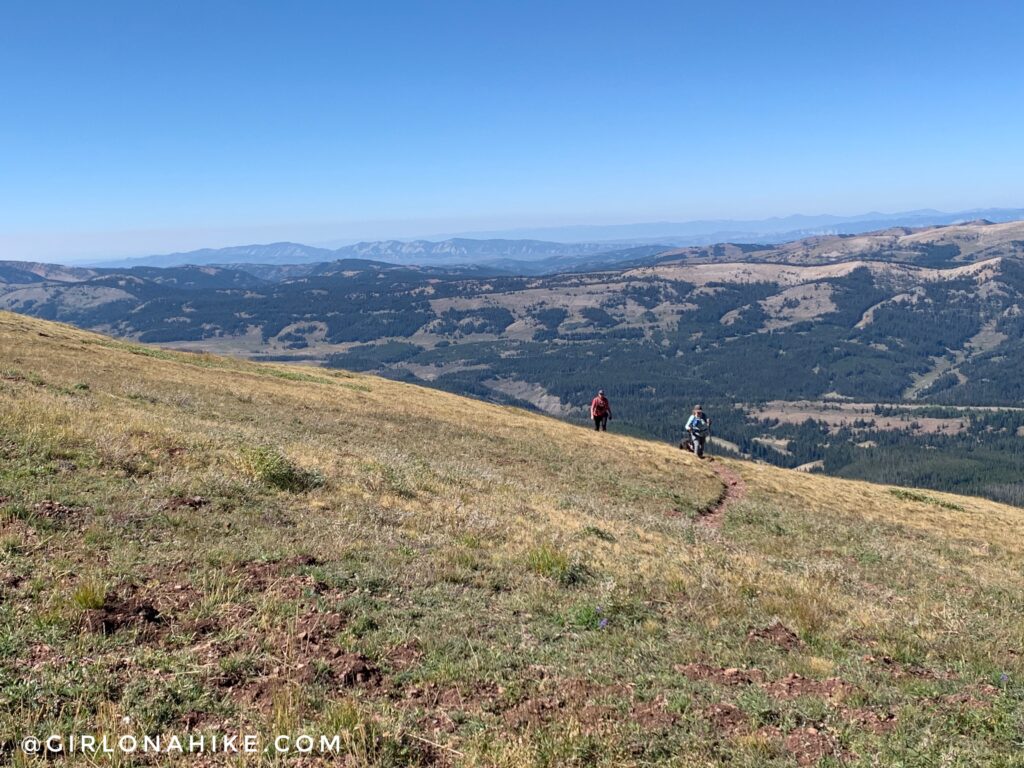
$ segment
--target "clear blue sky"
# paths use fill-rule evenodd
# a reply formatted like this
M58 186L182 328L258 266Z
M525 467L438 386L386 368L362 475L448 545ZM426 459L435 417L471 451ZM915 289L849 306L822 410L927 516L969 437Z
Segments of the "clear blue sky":
M631 2L301 2L5 0L0 12L0 258L118 255L277 239L315 241L550 224L758 217L784 214L1024 205L1024 3L1016 2Z

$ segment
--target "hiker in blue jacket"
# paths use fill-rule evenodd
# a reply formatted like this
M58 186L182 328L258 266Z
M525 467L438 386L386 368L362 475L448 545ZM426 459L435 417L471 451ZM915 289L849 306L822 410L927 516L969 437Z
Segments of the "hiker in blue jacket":
M693 412L689 417L686 423L685 428L689 436L689 449L693 451L698 458L703 458L706 441L710 433L711 420L705 416L701 405L697 404L694 408Z

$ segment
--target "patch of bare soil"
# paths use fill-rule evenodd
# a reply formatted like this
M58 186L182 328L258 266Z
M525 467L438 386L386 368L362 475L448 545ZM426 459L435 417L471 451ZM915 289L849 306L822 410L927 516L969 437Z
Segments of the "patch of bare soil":
M887 711L881 713L865 708L843 709L843 714L846 720L863 729L875 734L884 734L896 727L897 719L895 713Z
M595 733L609 728L625 719L638 723L649 730L662 730L670 727L678 721L678 717L667 709L667 702L662 696L649 701L637 701L628 687L617 685L597 685L584 680L570 680L557 683L555 691L528 696L504 712L502 716L507 725L514 728L537 727L556 718L569 718L577 721L585 733ZM621 709L610 703L601 703L602 698L628 699L628 711L624 716Z
M931 669L915 664L904 664L896 661L888 656L865 655L861 657L863 661L871 665L876 665L886 670L895 678L908 678L926 680L950 680L955 678L954 674L948 671Z
M835 738L813 726L806 726L790 731L785 737L783 743L785 750L791 754L799 765L804 766L815 765L827 756L841 757L842 752Z
M20 574L17 574L7 570L2 570L0 573L0 597L4 597L17 591L20 586L26 581L26 577Z
M208 505L210 500L198 495L193 496L175 496L168 499L160 506L165 510L175 510L183 508L198 509Z
M263 592L273 592L282 596L293 599L309 594L322 594L328 589L326 584L310 575L297 573L297 569L318 565L320 560L308 555L301 555L277 561L252 561L239 566L243 581L249 590Z
M706 708L703 713L704 717L715 730L730 735L739 734L746 730L748 725L748 719L745 713L736 706L726 703L712 705Z
M152 603L133 598L123 598L109 593L102 607L84 610L81 619L82 625L86 630L100 634L109 635L125 629L136 629L144 636L151 636L156 634L158 630L166 624L166 619Z
M423 656L423 652L417 639L413 639L396 646L387 654L386 658L391 668L396 671L403 671L411 668L419 664Z
M674 670L692 680L700 680L709 681L721 685L742 685L765 682L765 675L763 671L756 669L727 668L715 667L702 663L692 663L684 665L675 665Z
M343 629L347 622L347 617L343 614L335 612L320 612L314 608L298 618L296 625L297 632L296 637L303 645L312 645L316 646L330 644L334 637Z
M750 629L747 636L748 640L753 640L767 642L787 651L791 651L801 647L803 643L797 635L780 621L776 620L766 627Z
M776 698L783 699L791 699L806 696L811 696L830 700L842 700L855 690L853 685L839 678L831 678L824 680L815 680L803 677L794 672L781 679L768 683L763 686L766 692Z
M954 694L946 694L937 698L944 704L956 707L970 709L984 709L992 706L992 698L1000 693L999 689L992 685L984 684L967 689Z
M71 523L79 523L85 515L91 512L91 508L74 506L51 500L45 500L33 505L33 511L36 516L52 522L64 524Z
M378 687L383 679L379 668L366 657L360 654L342 651L334 647L326 657L315 659L313 664L304 664L299 667L303 674L299 678L304 682L315 679L328 681L341 688L364 687Z
M477 714L502 710L500 702L504 689L492 683L479 682L465 685L440 686L434 683L393 688L389 693L399 707L423 710L423 714L418 715L416 722L421 732L435 736L445 733L454 733L459 727L452 714L461 712Z

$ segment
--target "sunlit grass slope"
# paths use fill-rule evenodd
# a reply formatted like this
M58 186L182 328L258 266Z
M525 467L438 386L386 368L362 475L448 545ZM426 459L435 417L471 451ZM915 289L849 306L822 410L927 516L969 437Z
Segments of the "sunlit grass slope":
M253 731L263 734L340 734L345 757L323 756L323 764L376 765L1002 765L1021 764L1024 628L1024 511L980 500L874 486L719 459L703 465L671 446L589 431L543 417L369 376L244 362L137 346L42 321L0 312L0 749L28 765L15 746L22 735L54 733L169 734ZM721 467L740 473L747 495L729 506L717 528L698 519L722 497ZM256 755L205 758L243 766L280 759ZM98 763L145 764L144 756L97 756Z

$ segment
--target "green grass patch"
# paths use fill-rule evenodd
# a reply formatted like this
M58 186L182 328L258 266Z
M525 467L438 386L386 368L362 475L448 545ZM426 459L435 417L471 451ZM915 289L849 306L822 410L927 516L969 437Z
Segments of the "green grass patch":
M242 447L239 463L240 469L250 478L271 487L290 492L305 492L324 485L325 480L319 472L304 469L298 466L274 447L265 445L257 445Z
M527 560L530 570L540 575L551 579L564 586L576 586L587 580L589 572L586 566L577 560L571 559L569 555L550 544L545 543L533 549L528 553Z
M921 492L912 489L896 488L890 488L889 493L895 497L903 501L910 501L929 504L943 508L959 511L965 510L961 505L933 497Z

